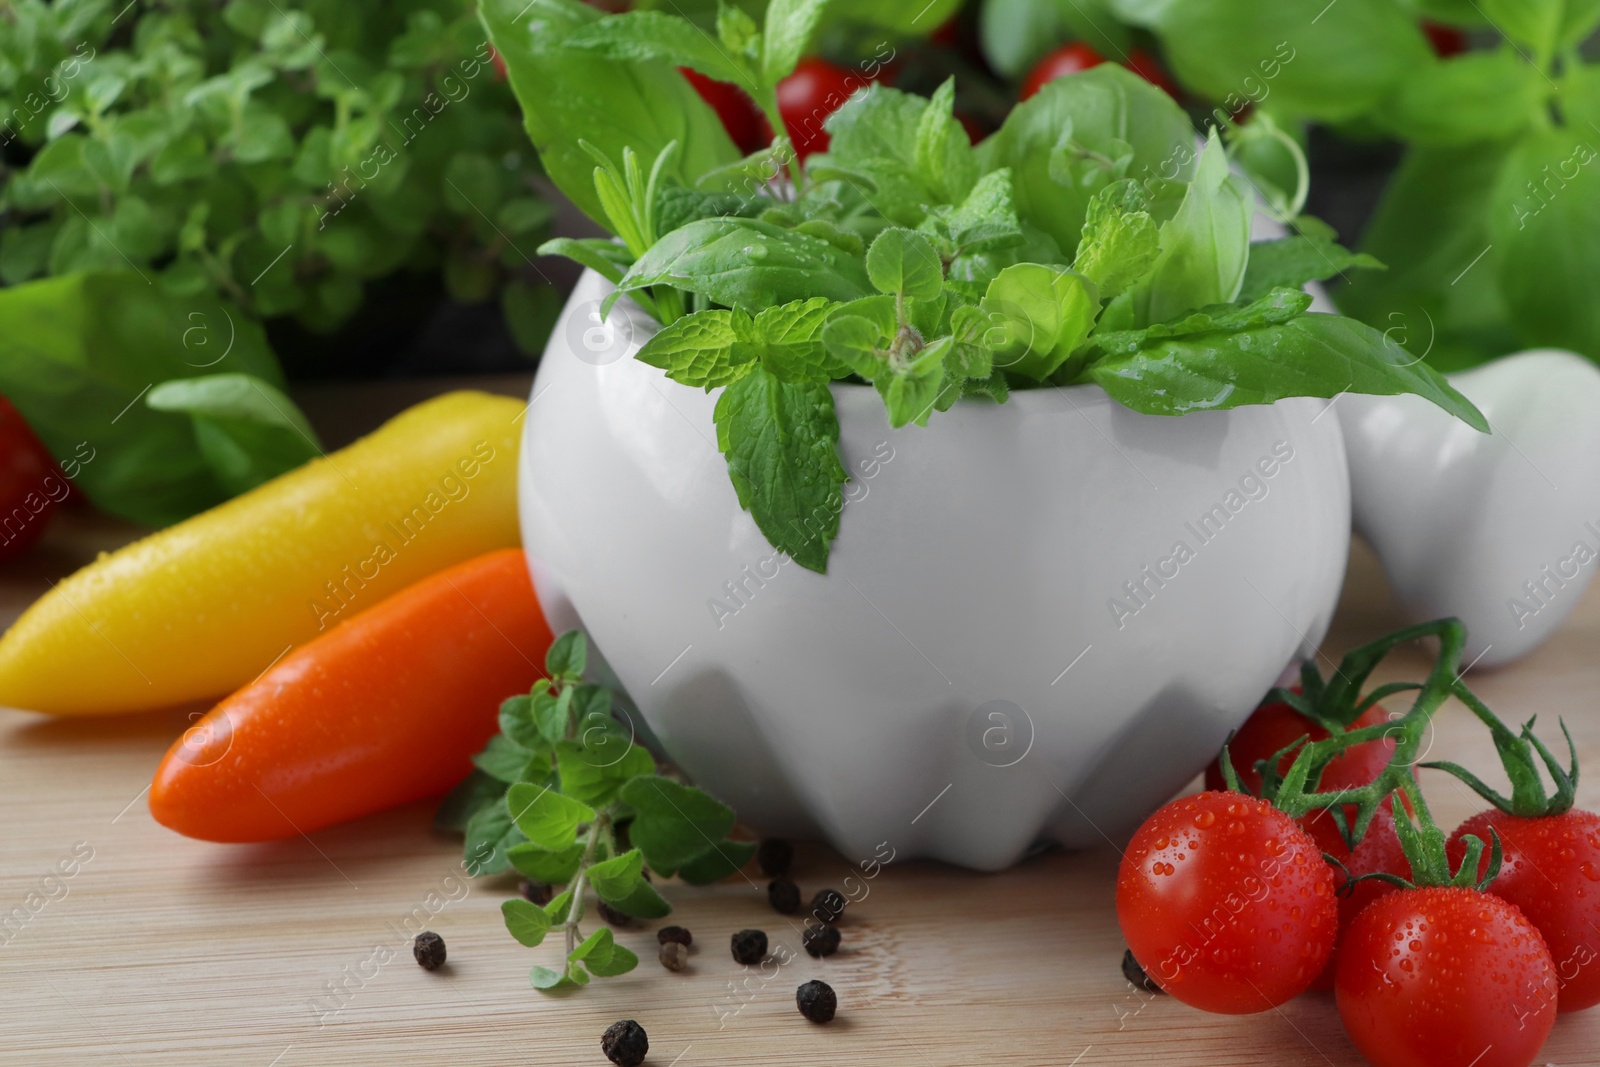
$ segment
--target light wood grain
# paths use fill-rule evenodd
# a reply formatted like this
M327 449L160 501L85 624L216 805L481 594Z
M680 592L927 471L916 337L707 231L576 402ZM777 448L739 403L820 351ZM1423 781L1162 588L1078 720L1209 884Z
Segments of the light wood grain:
M18 928L0 932L0 1064L237 1065L241 1067L439 1063L461 1066L521 1063L603 1065L598 1036L612 1020L636 1017L649 1031L654 1065L1064 1065L1143 1064L1343 1067L1362 1062L1341 1032L1330 997L1308 994L1275 1013L1243 1018L1211 1016L1130 990L1117 969L1122 947L1112 910L1115 851L1042 855L1000 875L978 875L928 863L891 863L844 921L844 949L824 962L799 954L799 927L768 909L763 885L741 878L704 890L668 885L664 891L698 939L688 971L671 975L656 964L654 934L644 928L619 934L644 960L636 973L554 1000L528 988L527 969L557 952L520 948L504 932L498 909L509 883L462 880L456 842L430 832L428 805L414 806L303 838L263 846L222 846L186 840L153 823L143 798L155 762L188 720L182 710L108 720L60 721L0 710L0 767L6 831L0 841L0 916L47 889L56 895ZM1513 668L1472 678L1489 702L1512 717L1565 715L1590 766L1600 766L1600 591L1592 591L1553 642ZM52 580L136 531L80 512L56 527L39 553L0 579L0 614L9 619ZM1384 582L1368 554L1357 549L1329 655L1392 627L1395 620ZM729 987L743 976L726 949L730 932L760 926L798 958L738 994ZM1600 1062L1600 1012L1561 1020L1540 1061L1563 1065ZM1461 707L1442 714L1431 754L1493 768L1491 747ZM448 943L450 964L431 975L411 962L405 924L417 908ZM403 388L388 397L320 391L307 406L333 417L356 406L367 423L413 397ZM836 986L840 1016L827 1028L806 1023L794 1009L794 987L816 976ZM822 847L802 847L796 877L808 893L852 873L846 861ZM1435 775L1428 783L1440 820L1451 824L1480 805ZM94 853L74 876L47 888L41 879L76 848ZM1382 676L1420 675L1421 659L1405 653ZM1600 807L1600 776L1587 776L1579 800ZM319 1001L342 978L350 991L340 1002Z

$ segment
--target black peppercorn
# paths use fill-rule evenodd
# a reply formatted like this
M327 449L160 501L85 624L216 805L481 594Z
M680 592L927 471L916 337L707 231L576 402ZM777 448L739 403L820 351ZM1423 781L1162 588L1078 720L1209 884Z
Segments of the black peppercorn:
M803 934L803 947L808 954L816 958L830 956L836 952L840 944L841 935L837 927L816 923L808 925Z
M837 998L834 990L824 982L813 980L805 983L797 988L796 1001L801 1014L811 1021L817 1023L827 1023L835 1017L837 1005Z
M813 898L811 904L811 915L816 921L827 924L837 923L842 915L847 902L843 894L834 889L825 889L818 892Z
M767 936L762 930L746 929L732 935L731 946L733 958L741 964L751 965L759 963L767 955L768 941Z
M686 948L692 945L693 939L692 934L687 928L676 925L670 925L660 929L657 934L659 944L665 944L672 941L682 945Z
M688 951L683 944L673 941L669 941L661 944L658 956L660 962L667 969L675 972L683 969L687 965Z
M425 969L432 971L443 965L446 960L446 947L443 939L437 932L425 931L416 936L413 943L413 953L417 963Z
M552 889L549 885L524 878L519 883L519 891L525 899L541 907L549 903L553 895Z
M630 1019L614 1023L606 1029L602 1037L601 1048L608 1059L619 1067L637 1067L645 1060L649 1045L646 1031L635 1021Z
M598 911L603 921L612 927L631 926L633 919L601 900L598 905Z
M801 905L801 897L799 887L791 881L781 878L770 882L768 889L769 902L774 910L782 914L793 914L798 911Z
M786 874L790 867L793 857L793 846L785 839L764 839L760 844L757 855L757 862L762 872L770 877L778 877Z
M1159 986L1144 970L1133 955L1129 948L1124 954L1121 964L1121 969L1124 976L1135 988L1151 993L1159 994L1165 992Z

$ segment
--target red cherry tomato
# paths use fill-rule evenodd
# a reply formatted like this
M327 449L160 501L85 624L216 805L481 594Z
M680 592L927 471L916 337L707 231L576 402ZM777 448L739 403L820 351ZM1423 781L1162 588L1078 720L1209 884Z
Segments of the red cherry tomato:
M1451 865L1460 864L1466 850L1461 838L1470 834L1486 843L1479 874L1487 872L1491 826L1499 836L1503 852L1502 867L1488 892L1515 905L1540 932L1554 959L1559 986L1558 1011L1578 1011L1600 1003L1600 815L1578 810L1541 818L1521 818L1493 810L1469 818L1454 831L1446 846Z
M681 73L686 77L703 100L716 111L730 138L740 150L747 155L770 145L772 138L771 127L758 105L738 85L710 78L689 68L680 68Z
M1020 90L1020 100L1027 100L1036 94L1047 84L1057 78L1082 72L1107 61L1095 49L1082 42L1072 42L1049 53L1030 71Z
M1334 867L1334 887L1338 902L1338 925L1340 936L1332 958L1312 985L1312 989L1332 989L1343 933L1359 913L1375 900L1387 894L1400 891L1399 887L1377 879L1359 881L1349 893L1339 893L1351 878L1376 873L1386 873L1410 880L1413 873L1396 834L1392 808L1380 807L1354 850L1348 848L1335 820L1324 810L1299 820L1323 852L1340 861L1345 870ZM1353 822L1355 815L1354 805L1346 808L1346 817Z
M855 92L867 84L867 79L855 72L816 57L808 57L800 61L794 72L780 82L777 88L777 101L786 129L800 159L827 150L831 139L823 127L826 119L839 109Z
M1119 868L1116 903L1120 927L1135 958L1164 990L1183 1003L1213 1012L1239 1014L1269 1010L1305 990L1324 967L1333 949L1337 921L1332 872L1312 838L1288 816L1258 799L1231 792L1206 792L1173 800L1153 814L1133 836Z
M1151 84L1162 89L1175 99L1179 96L1179 89L1159 63L1145 51L1136 48L1131 49L1123 65Z
M1325 729L1300 715L1286 703L1274 702L1259 706L1234 736L1229 745L1230 758L1243 786L1252 793L1260 792L1261 778L1254 765L1305 735L1312 741L1325 740L1329 735ZM1387 737L1356 746L1333 759L1324 770L1318 787L1323 791L1364 786L1374 780L1387 766L1395 747L1394 739ZM1352 728L1362 728L1390 721L1387 713L1379 706L1374 706L1357 719ZM1218 757L1206 770L1205 782L1208 789L1221 790L1226 788ZM1293 753L1279 760L1278 773L1285 773L1293 761Z
M70 485L52 456L9 400L0 396L0 563L21 556L42 535L56 507L70 496Z
M496 80L503 82L507 80L508 76L508 72L504 59L492 45L489 45L489 59L495 71Z
M1383 896L1360 913L1342 936L1335 985L1338 1010L1348 1034L1373 1067L1529 1067L1556 1021L1556 966L1537 930L1518 909L1493 894L1453 887L1408 890Z
M1459 29L1424 20L1420 26L1428 38L1435 53L1442 58L1446 58L1467 52L1469 45L1466 35Z
M933 31L929 38L929 42L946 47L955 47L961 42L961 18L959 14L950 18Z

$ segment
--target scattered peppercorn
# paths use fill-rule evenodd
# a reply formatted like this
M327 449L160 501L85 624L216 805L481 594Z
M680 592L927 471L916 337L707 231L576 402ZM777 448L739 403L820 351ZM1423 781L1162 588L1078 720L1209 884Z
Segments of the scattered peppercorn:
M791 881L781 878L770 882L768 889L769 902L774 910L782 914L793 914L798 911L801 905L801 897L799 887Z
M793 847L787 840L774 838L763 840L758 848L757 861L762 872L770 877L778 877L787 873L793 860Z
M732 935L731 944L733 959L742 964L751 965L759 963L767 955L768 939L764 931L753 929L744 929Z
M602 1037L601 1048L608 1059L619 1067L637 1067L645 1060L649 1045L646 1031L635 1021L630 1019L614 1023L606 1029Z
M552 889L549 885L524 878L519 883L519 891L525 899L541 907L549 903L553 895Z
M672 972L680 971L686 966L688 957L688 950L683 944L675 941L668 941L661 944L659 952L659 960L664 967Z
M413 943L413 953L417 963L425 969L432 971L446 963L446 947L443 938L433 931L424 931L416 936Z
M847 902L843 894L834 889L825 889L818 892L812 899L811 908L812 917L821 923L830 924L838 922L842 915Z
M1122 973L1129 983L1138 989L1157 994L1164 993L1160 986L1149 976L1135 958L1129 948L1124 954L1121 964Z
M836 952L840 944L841 938L840 932L836 927L819 923L812 923L803 932L803 947L808 954L816 958L830 956Z
M817 1023L828 1023L835 1017L837 1006L837 998L834 990L824 982L813 980L799 986L796 995L796 1001L801 1014L811 1021Z
M670 925L660 929L657 934L658 942L662 944L673 942L680 944L686 948L692 945L693 939L692 934L687 928L677 925Z
M598 911L604 922L614 927L633 925L631 917L615 909L602 900L598 905Z

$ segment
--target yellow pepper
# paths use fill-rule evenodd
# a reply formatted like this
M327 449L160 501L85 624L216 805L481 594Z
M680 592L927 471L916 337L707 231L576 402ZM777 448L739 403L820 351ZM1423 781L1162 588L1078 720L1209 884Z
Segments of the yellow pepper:
M519 543L516 507L516 448L522 403L481 393L457 392L415 406L349 447L290 472L234 500L103 557L60 583L25 612L0 640L0 704L64 715L110 714L147 709L226 694L257 677L292 648L431 573L468 558Z

